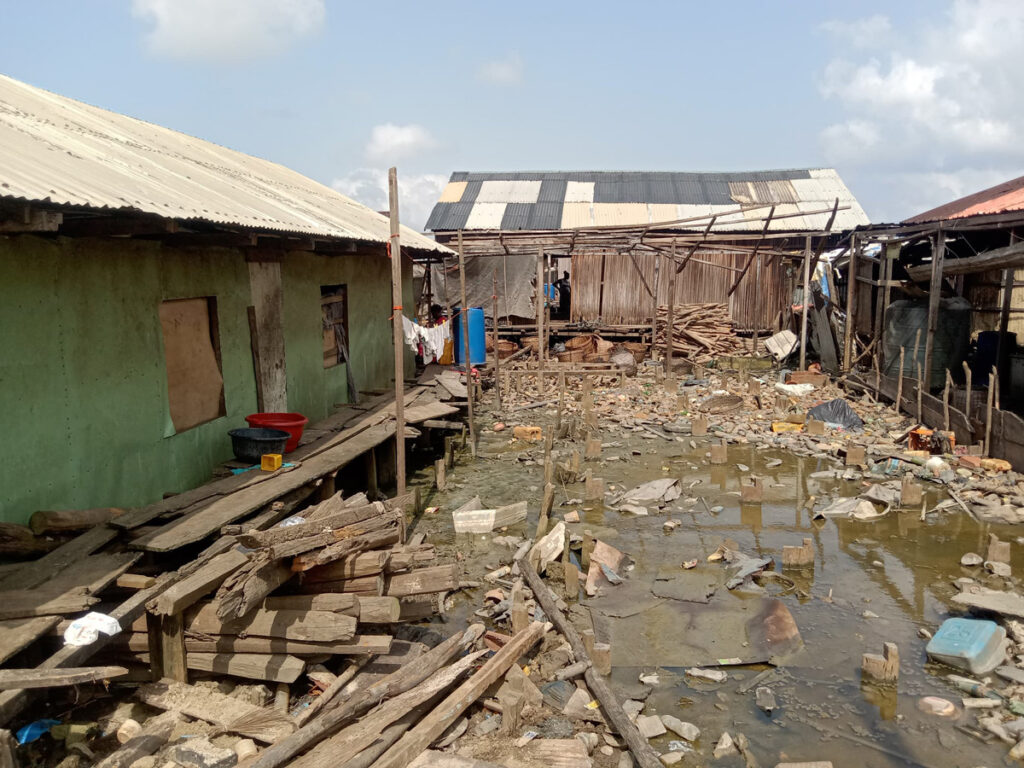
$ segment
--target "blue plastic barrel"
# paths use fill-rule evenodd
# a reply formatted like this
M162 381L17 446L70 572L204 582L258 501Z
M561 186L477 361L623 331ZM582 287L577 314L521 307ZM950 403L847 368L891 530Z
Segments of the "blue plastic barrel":
M470 357L472 365L480 365L486 362L485 320L482 307L471 307L467 311L469 334ZM465 355L463 337L463 317L460 313L455 319L454 323L453 340L456 364L463 365Z

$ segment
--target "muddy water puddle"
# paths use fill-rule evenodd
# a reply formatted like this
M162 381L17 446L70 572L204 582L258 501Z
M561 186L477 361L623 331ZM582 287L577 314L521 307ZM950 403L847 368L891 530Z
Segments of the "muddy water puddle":
M585 465L617 492L663 476L680 478L684 495L644 518L593 505L559 506L565 500L582 497L582 483L558 488L553 517L578 509L582 522L568 526L575 534L587 529L636 561L622 586L605 588L609 595L623 590L606 615L600 599L590 603L598 630L608 634L613 646L613 681L621 692L637 691L639 675L659 675L643 714L668 714L696 724L703 732L697 747L704 764L722 731L745 734L762 766L782 761L832 760L835 766L971 766L1003 764L1007 746L984 743L955 728L975 721L971 714L948 719L922 714L916 706L921 696L940 695L958 703L961 694L943 679L951 670L926 664L922 628L934 632L947 614L955 578L984 578L977 570L960 568L960 556L968 551L983 552L989 531L1010 539L1019 534L1012 528L977 524L958 511L892 513L872 523L847 519L811 520L808 497L853 496L864 490L863 482L812 478L811 474L839 466L832 461L796 457L780 449L730 445L727 465L709 466L707 438L670 442L629 434L606 436L602 459ZM477 462L462 461L448 477L455 487L426 499L442 511L415 524L448 554L458 553L467 565L467 578L475 580L510 556L487 536L455 536L449 512L477 494L490 507L527 499L530 503L530 519L508 533L533 534L543 486L542 447L510 444L506 436L484 432ZM798 625L804 649L774 662L716 667L728 673L725 683L704 683L684 674L687 667L723 658L759 661L767 657L762 638L750 634L764 605L779 599ZM734 569L706 558L729 539L746 555L774 557L777 577L730 591L723 585ZM861 654L881 653L884 642L898 643L901 661L899 686L887 688L861 682ZM690 598L706 585L711 593L706 603L660 597L651 592L683 572L683 561L698 560L681 589ZM814 566L782 570L782 546L799 545L805 537L813 540ZM447 620L454 623L468 622L481 603L484 589L474 589L459 597ZM755 705L754 677L765 671L778 705L769 717ZM740 504L740 479L751 473L765 477L764 502ZM938 488L928 488L925 497L928 510L946 497ZM670 733L651 742L661 752L669 750ZM671 533L662 529L667 518L682 521ZM743 765L736 756L716 763Z

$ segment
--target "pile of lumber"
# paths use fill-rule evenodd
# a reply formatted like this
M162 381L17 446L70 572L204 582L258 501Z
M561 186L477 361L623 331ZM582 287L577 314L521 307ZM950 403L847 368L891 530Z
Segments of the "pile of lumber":
M718 356L744 354L744 345L734 332L727 305L708 303L675 305L673 311L672 349L674 355L686 358L696 363L706 363ZM662 305L657 308L657 345L659 349L664 349L668 319L668 306Z

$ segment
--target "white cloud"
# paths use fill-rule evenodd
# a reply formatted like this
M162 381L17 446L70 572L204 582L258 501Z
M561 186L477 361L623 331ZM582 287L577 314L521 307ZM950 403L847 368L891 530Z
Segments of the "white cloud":
M820 140L826 158L854 176L874 179L887 188L878 195L887 200L885 211L868 212L887 220L899 219L1018 174L1024 163L1024 105L1019 98L1019 73L1024 71L1024 4L1016 0L951 0L945 11L928 24L915 20L896 30L886 17L827 23L821 29L834 36L836 54L821 75L821 94L839 108L840 116L821 131ZM862 51L872 37L886 38L887 58L872 57Z
M479 79L489 83L501 86L513 86L520 85L524 78L524 64L520 54L513 52L503 58L487 61L480 66L477 73Z
M233 62L279 53L298 41L319 31L324 24L326 13L324 0L132 0L132 15L153 26L147 35L147 43L153 54L186 60L210 60Z
M840 20L831 20L819 25L822 30L834 36L840 41L861 48L880 47L889 41L891 33L891 24L888 17L881 15L875 15L870 17L850 21Z
M370 139L365 149L366 157L371 161L383 163L393 163L400 159L411 157L436 145L429 132L422 126L417 124L399 125L387 123L375 126L372 130Z
M398 175L400 220L405 225L422 232L431 210L438 199L449 178L443 174L403 174L400 169ZM341 193L377 211L387 211L389 206L386 168L358 168L344 176L333 181L332 186Z

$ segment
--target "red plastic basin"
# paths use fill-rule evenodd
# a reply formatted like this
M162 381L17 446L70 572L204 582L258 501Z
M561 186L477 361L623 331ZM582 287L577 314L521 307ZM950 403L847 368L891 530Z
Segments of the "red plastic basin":
M285 446L285 452L290 452L296 449L300 440L305 426L309 422L308 418L299 413L275 413L257 413L248 415L245 419L251 427L259 427L277 429L288 432L290 436Z

